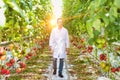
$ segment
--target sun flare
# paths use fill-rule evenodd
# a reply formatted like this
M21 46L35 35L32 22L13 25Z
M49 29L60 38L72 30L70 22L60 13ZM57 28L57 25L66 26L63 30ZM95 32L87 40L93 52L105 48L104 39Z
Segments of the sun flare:
M56 19L51 19L50 22L51 25L56 25Z

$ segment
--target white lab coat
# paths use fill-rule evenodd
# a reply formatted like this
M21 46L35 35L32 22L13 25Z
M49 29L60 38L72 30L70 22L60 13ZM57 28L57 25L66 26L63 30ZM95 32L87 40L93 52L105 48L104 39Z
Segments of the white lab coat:
M53 51L53 58L65 58L66 56L66 48L69 48L69 38L67 28L66 30L63 26L61 30L57 29L59 28L57 27L53 29L50 36L49 45L52 49Z

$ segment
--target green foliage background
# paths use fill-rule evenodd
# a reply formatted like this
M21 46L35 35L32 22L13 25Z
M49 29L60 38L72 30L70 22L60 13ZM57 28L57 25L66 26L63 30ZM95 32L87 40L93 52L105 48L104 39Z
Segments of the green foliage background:
M64 26L68 28L70 33L71 34L75 36L79 36L79 37L83 34L87 33L88 35L89 40L93 41L92 44L94 41L94 39L97 38L99 38L95 36L103 35L108 42L111 43L115 41L120 41L120 0L73 0L63 0L63 8L64 6L63 13L63 17L65 20ZM95 30L92 29L94 28ZM93 34L96 33L98 34Z
M49 19L51 17L52 13L51 5L50 0L45 0L47 1L41 0L3 0L5 4L3 7L4 11L5 9L4 15L6 18L6 22L4 26L0 26L0 42L7 41L17 41L15 40L19 41L22 37L27 36L34 36L39 35L37 36L43 35L42 37L46 34L44 34L46 31L46 25L47 19Z

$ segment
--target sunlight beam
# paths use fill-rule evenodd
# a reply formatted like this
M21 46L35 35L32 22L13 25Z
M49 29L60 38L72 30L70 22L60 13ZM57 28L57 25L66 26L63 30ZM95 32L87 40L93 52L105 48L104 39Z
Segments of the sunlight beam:
M53 6L53 13L56 19L61 17L62 15L62 0L51 0L51 2Z

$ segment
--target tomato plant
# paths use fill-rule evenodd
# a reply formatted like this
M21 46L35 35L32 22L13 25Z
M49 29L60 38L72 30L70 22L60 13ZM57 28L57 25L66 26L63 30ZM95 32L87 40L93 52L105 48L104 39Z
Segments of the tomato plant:
M115 72L119 71L119 65L120 63L117 63L117 59L116 61L115 58L112 58L111 60L111 56L113 56L117 58L119 58L119 55L115 55L118 54L114 51L116 50L112 50L113 46L113 42L119 42L120 40L120 21L119 23L120 15L120 9L119 0L109 0L111 1L106 0L102 1L103 0L75 0L74 2L71 0L63 0L63 12L64 26L69 30L70 34L78 38L79 38L78 40L77 42L76 40L72 41L74 46L78 46L78 47L81 51L81 46L77 45L78 41L81 44L82 44L80 41L79 39L83 38L87 39L86 40L85 42L86 42L85 46L86 46L90 45L95 46L92 53L96 59L97 60L99 60L99 64L102 66L101 68L103 72L105 72L106 75L108 73L106 72ZM87 48L83 48L82 53L85 53L90 52L92 51L87 51ZM116 64L115 63L114 65L112 60L115 60ZM101 62L101 60L106 60L103 62ZM112 69L110 67L114 67ZM76 39L74 37L72 38Z
M35 57L38 49L42 50L44 47L44 40L48 40L48 35L47 26L46 26L48 22L47 21L48 17L50 18L52 14L52 12L50 0L45 0L47 1L41 0L1 0L0 3L3 5L0 5L0 12L2 12L2 14L0 17L1 18L3 18L2 22L0 22L0 76L1 74L0 78L6 77L8 75L12 74L12 71L14 71L17 73L19 73L25 70L26 66L26 60L30 60L34 55Z

